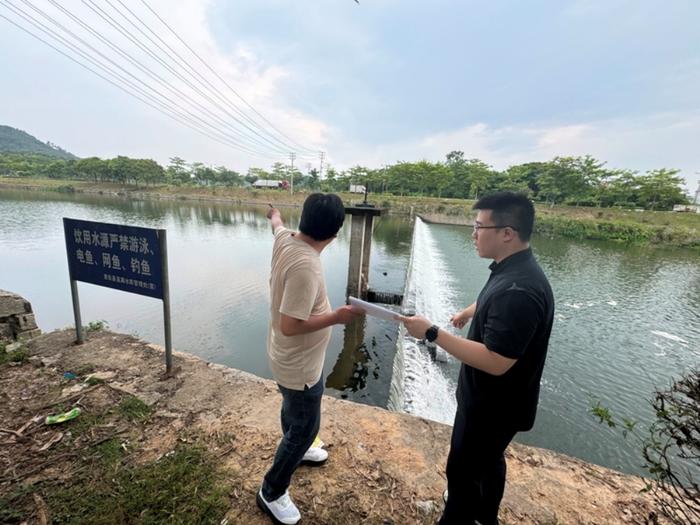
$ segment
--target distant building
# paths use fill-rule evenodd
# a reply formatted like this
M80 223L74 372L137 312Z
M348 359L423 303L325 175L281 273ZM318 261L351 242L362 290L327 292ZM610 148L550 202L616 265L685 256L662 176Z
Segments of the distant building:
M673 211L676 212L690 212L699 213L700 215L700 205L690 205L681 204L677 205L673 205Z
M363 185L350 185L349 190L350 193L355 193L364 194L366 191L366 187Z
M285 180L280 181L278 180L272 180L258 179L251 185L255 188L265 188L284 189L288 189L290 184Z

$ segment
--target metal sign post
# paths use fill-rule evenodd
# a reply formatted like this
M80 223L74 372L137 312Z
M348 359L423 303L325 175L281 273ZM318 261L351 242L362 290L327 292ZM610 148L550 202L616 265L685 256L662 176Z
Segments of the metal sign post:
M164 334L166 353L165 352L166 362L166 375L172 374L172 355L171 332L170 300L167 255L167 241L166 230L159 230L162 277L162 295L163 305L164 327Z
M69 269L77 343L82 344L84 340L80 311L77 281L81 281L163 300L164 323L166 354L166 375L172 374L172 354L166 231L162 229L152 229L64 218L64 230Z

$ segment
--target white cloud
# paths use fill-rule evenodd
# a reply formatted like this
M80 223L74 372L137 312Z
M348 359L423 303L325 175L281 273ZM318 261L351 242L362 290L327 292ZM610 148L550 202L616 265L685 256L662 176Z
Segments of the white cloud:
M105 4L96 5L134 36L130 39L87 6L77 1L64 4L67 10L97 32L97 36L47 1L36 2L37 6L83 39L79 47L105 64L108 68L152 95L146 84L159 91L157 98L168 97L167 104L191 115L195 114L232 134L238 130L262 144L252 147L269 151L270 145L249 129L266 134L249 122L244 126L236 123L231 114L241 115L218 97L223 96L263 127L270 128L225 85L233 87L237 93L279 129L297 142L312 147L323 142L327 125L283 103L282 84L296 73L278 64L264 61L243 41L230 50L222 50L213 37L209 24L211 1L183 0L177 2L147 0L154 10L225 82L220 79L206 66L141 3L129 2L124 4L149 27L150 31L130 15L123 17ZM0 48L9 49L19 46L21 50L13 64L20 64L12 83L0 84L0 98L16 102L5 107L1 116L2 123L22 128L44 140L50 140L79 155L109 157L121 154L150 157L164 163L172 155L214 164L224 163L240 170L252 164L261 165L261 160L206 138L120 91L14 27L7 32L0 31ZM156 48L166 44L191 65L196 76L215 86L219 93L208 91L208 101L196 91L202 89L183 67L171 65L166 52ZM164 79L159 82L101 40L99 36L104 37L135 59L149 72ZM51 82L51 96L35 81L42 73ZM42 34L12 12L7 14L36 33ZM155 59L134 42L134 37L161 59ZM23 9L46 24L47 20L23 5ZM115 1L115 6L125 14L125 8ZM47 35L41 36L64 50ZM88 44L103 54L87 49ZM56 26L50 26L53 31L62 34ZM198 100L196 107L187 101ZM51 63L51 72L43 65Z
M340 169L359 164L375 167L401 160L443 160L450 150L461 150L500 169L516 163L550 159L558 155L592 155L614 167L643 170L677 166L694 190L700 163L695 137L700 136L700 113L663 113L589 121L537 121L494 126L487 120L467 123L461 128L426 134L416 127L414 139L398 142L387 136L370 145L340 127L339 121L316 119L292 104L294 97L304 98L305 79L313 76L302 62L294 68L270 51L238 38L228 49L215 39L211 29L213 0L148 0L157 13L230 85L269 120L297 142L328 152L327 160ZM85 72L50 49L13 29L0 32L0 47L8 51L0 61L12 75L14 81L0 84L0 99L13 101L0 109L0 122L22 128L44 140L50 140L81 156L109 157L121 154L154 158L164 164L173 156L244 171L250 166L269 166L274 159L259 159L237 152L172 121ZM334 34L338 42L348 42L344 56L386 61L409 60L410 56L398 56L382 45L381 34L362 30L366 14L353 4L335 16L354 14L353 23L328 22L325 10L312 13L310 27L320 28L313 42L328 42ZM697 56L689 56L677 64L665 78L659 98L670 103L684 100L690 108L694 91L676 91L676 87L698 84ZM138 2L128 2L128 6L155 31L232 100L236 97ZM357 108L345 101L346 91L362 99L355 91L340 88L329 79L328 92L334 94L317 107L318 114L339 114L338 107L351 113ZM119 34L77 0L65 5L106 36L117 40ZM602 8L592 0L578 0L570 14L585 16ZM372 127L372 120L390 118L379 105L366 125ZM193 89L170 76L180 89L189 93ZM136 47L120 36L125 49L136 53ZM393 115L413 108L397 103ZM138 56L155 67L155 62L139 50ZM300 93L286 93L289 85L299 86ZM299 155L297 164L305 166L307 161ZM40 5L57 13L45 0ZM322 104L334 104L334 113ZM636 110L622 106L620 112ZM613 4L620 9L626 2ZM369 104L365 93L362 104ZM210 110L222 114L214 105Z
M282 82L295 73L277 63L267 63L255 54L252 48L245 43L240 43L230 53L220 49L213 37L209 25L207 15L211 2L194 0L175 2L157 0L151 5L168 23L197 53L215 71L225 79L227 84L235 89L238 94L276 127L296 141L308 147L314 147L323 142L327 127L324 123L282 103L283 98L280 88ZM201 63L192 59L195 68L237 105L249 116L268 128L253 111L234 94ZM168 33L170 39L174 44L174 37ZM177 46L186 53L182 45Z
M483 123L472 124L457 130L429 135L406 142L371 146L355 145L351 148L335 149L342 154L333 159L340 168L359 163L374 167L402 160L415 160L423 158L434 161L444 160L446 154L453 150L462 150L467 158L478 158L499 169L524 162L549 160L557 156L591 155L596 158L608 162L608 166L643 171L660 168L678 168L692 190L696 186L700 169L700 156L695 145L700 134L700 112L691 114L666 113L647 116L555 125L536 124L493 127Z

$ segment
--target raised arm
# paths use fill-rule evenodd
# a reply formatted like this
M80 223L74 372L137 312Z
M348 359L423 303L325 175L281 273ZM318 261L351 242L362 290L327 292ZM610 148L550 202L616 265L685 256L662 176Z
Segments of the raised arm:
M284 226L280 211L276 208L269 204L269 209L266 214L267 218L271 220L272 233L274 233L278 227Z

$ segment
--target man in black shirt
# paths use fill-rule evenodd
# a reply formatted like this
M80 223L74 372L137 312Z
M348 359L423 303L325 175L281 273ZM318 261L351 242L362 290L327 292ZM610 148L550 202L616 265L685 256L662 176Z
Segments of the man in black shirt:
M490 277L474 303L451 318L454 327L461 328L471 319L467 340L441 330L424 316L401 317L410 335L433 341L462 362L457 389L457 409L446 470L448 487L445 509L439 524L471 524L492 525L498 523L497 516L505 485L506 471L504 452L517 431L531 430L535 420L541 378L553 321L554 303L552 292L546 277L532 254L529 243L534 224L534 206L524 195L508 192L502 192L481 198L472 208L478 211L474 224L473 238L479 257L493 259Z

